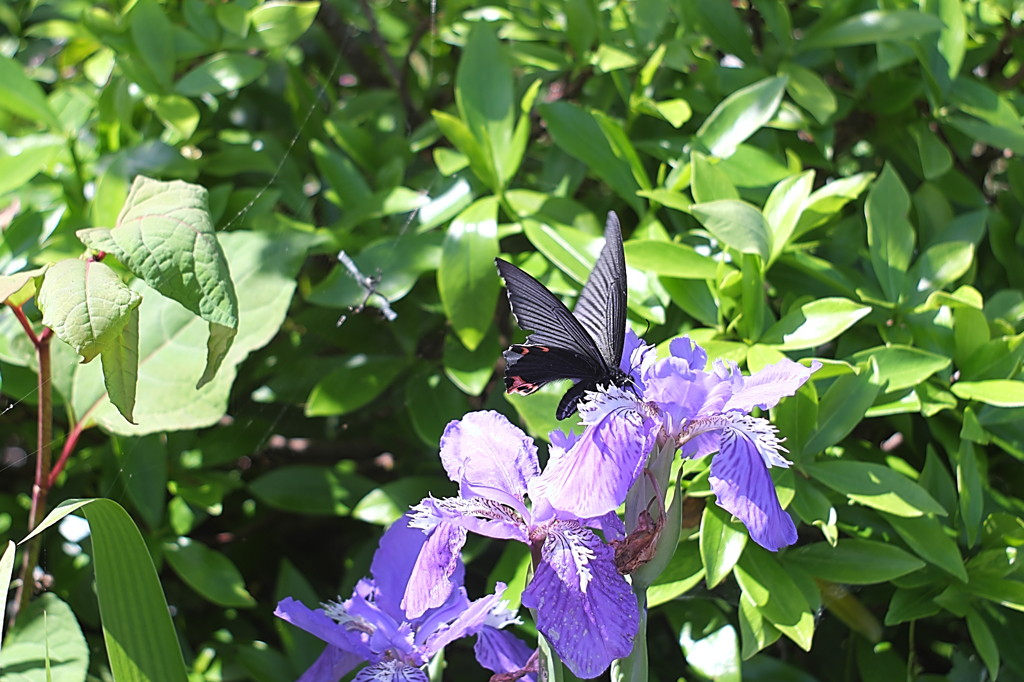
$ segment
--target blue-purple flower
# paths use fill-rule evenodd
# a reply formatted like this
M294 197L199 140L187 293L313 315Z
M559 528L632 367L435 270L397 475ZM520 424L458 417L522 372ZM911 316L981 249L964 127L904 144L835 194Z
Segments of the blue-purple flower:
M467 530L494 538L519 540L531 548L535 570L533 579L522 594L522 604L535 610L537 627L576 676L586 678L597 677L616 659L629 655L640 623L637 599L625 579L616 570L613 550L591 529L600 529L608 540L621 538L624 528L614 512L641 471L653 441L653 422L638 414L579 437L554 433L547 468L541 474L535 442L498 412L475 412L449 424L441 440L441 458L450 478L459 484L459 497L442 499L428 498L415 508L411 525L430 533L404 599L418 609L433 606L448 597L435 587L450 584L442 580L465 541ZM593 455L589 470L572 465L581 446ZM626 425L651 430L651 438L620 438L627 429ZM571 468L573 480L565 478Z
M275 615L325 641L328 645L315 663L302 676L298 682L336 682L362 663L369 663L356 676L352 682L427 682L428 678L420 668L444 646L457 639L475 634L479 635L476 650L478 662L495 672L515 672L525 667L532 652L522 642L500 628L519 621L500 599L506 585L498 583L495 594L470 602L462 585L464 569L457 555L445 580L446 597L435 606L411 614L403 600L415 564L427 539L421 531L408 527L409 517L404 516L386 531L371 564L372 579L361 579L349 600L324 603L322 609L313 610L290 598L282 600L275 611Z
M774 425L762 418L749 415L753 408L770 409L786 396L793 395L820 365L816 362L809 368L786 358L750 376L743 376L734 362L716 361L708 372L706 352L684 336L670 342L670 357L658 359L651 346L643 346L630 331L626 345L633 365L642 369L634 385L591 393L580 407L581 421L588 426L582 440L586 441L592 433L602 442L578 449L572 468L587 470L608 451L628 450L637 442L648 442L651 438L650 423L656 423L658 442L679 445L684 457L697 458L713 453L709 480L718 504L744 522L753 540L772 552L795 542L798 536L792 519L781 507L768 469L774 466L789 467ZM575 473L570 469L562 478L571 480Z

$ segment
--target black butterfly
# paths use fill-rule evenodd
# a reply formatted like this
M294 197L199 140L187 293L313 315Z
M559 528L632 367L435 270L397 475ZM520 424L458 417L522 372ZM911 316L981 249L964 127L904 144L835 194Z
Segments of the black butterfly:
M508 393L530 394L551 381L571 378L576 384L569 388L558 405L556 416L561 421L573 414L586 391L595 391L598 385L623 385L629 378L620 368L625 335L627 295L626 271L620 224L614 212L609 212L605 230L605 244L572 312L541 283L517 267L501 259L495 259L499 273L505 281L512 310L521 329L533 332L522 345L514 344L503 354L506 360L505 382Z

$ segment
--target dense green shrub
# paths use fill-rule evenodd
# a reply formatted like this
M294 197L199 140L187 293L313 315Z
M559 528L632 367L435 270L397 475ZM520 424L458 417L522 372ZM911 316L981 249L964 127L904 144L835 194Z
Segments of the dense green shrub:
M386 2L36 2L0 2L0 340L0 527L6 540L26 537L33 496L43 512L71 499L92 524L91 538L70 520L20 546L40 555L34 582L50 591L24 608L5 640L1 678L46 680L45 657L60 682L142 673L156 681L185 675L150 565L155 563L191 680L289 682L317 657L320 642L273 618L273 605L287 595L312 605L348 592L367 569L383 529L427 494L454 494L436 453L444 425L477 408L501 411L535 437L546 439L563 386L521 397L503 394L501 349L524 336L513 322L492 261L500 253L572 303L596 258L606 211L616 210L625 228L630 326L666 355L667 341L685 332L709 352L754 372L783 358L824 363L808 384L770 411L795 466L773 470L776 490L799 527L798 543L773 555L750 543L745 528L709 502L708 457L683 466L682 536L668 569L648 592L650 679L782 680L1024 679L1024 579L1017 553L1024 540L1024 380L1024 127L1024 9L1008 0L784 3L780 0L576 0L498 4ZM531 558L526 548L473 537L463 551L471 597L503 580L516 607ZM487 679L464 641L447 648L445 680ZM95 330L64 309L75 298L117 304ZM171 244L162 256L118 239L136 221ZM36 461L52 452L53 486L48 498L32 491ZM37 404L53 412L53 430L37 430ZM11 549L0 568L22 576ZM37 346L49 348L41 383Z

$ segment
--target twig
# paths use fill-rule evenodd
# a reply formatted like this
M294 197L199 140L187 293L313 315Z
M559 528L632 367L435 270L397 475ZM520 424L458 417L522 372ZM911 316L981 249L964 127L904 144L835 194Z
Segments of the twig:
M50 471L48 479L48 488L52 488L70 456L73 452L81 434L86 420L84 418L75 424L65 441L61 454L59 458Z

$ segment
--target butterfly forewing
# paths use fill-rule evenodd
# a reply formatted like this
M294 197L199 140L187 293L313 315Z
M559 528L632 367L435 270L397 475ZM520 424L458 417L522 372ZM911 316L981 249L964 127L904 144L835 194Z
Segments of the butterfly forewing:
M591 336L566 306L534 278L517 267L500 259L496 259L496 265L507 286L510 303L518 324L523 330L532 332L527 339L527 344L564 349L585 357L594 365L595 373L607 367L604 358ZM562 375L566 378L573 375Z
M617 368L621 360L626 322L627 281L621 230L618 219L613 212L609 212L605 230L605 244L572 312L595 342L608 368Z

